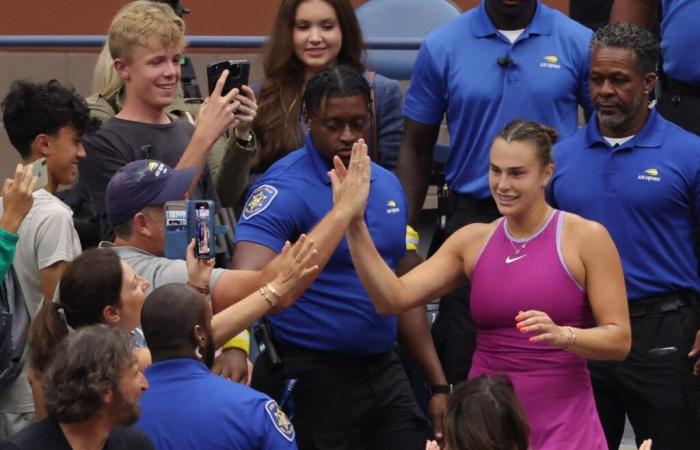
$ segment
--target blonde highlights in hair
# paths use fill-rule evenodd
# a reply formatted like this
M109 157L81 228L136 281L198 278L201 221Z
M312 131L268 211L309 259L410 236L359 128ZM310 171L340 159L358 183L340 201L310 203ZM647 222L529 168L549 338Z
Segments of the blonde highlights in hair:
M185 30L184 21L176 15L169 5L146 0L138 0L128 4L121 9L112 20L108 33L109 52L113 59L120 58L128 61L131 49L135 46L141 46L152 49L183 49L186 45L184 36Z

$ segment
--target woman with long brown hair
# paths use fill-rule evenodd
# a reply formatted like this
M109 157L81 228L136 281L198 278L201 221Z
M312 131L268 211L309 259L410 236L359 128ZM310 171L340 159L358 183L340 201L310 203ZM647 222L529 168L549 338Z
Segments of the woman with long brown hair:
M259 110L253 126L259 144L257 160L253 167L254 172L263 172L275 161L304 144L306 130L301 121L302 105L301 97L307 81L317 72L326 67L345 64L364 71L362 33L353 8L349 0L283 0L269 40L263 62L265 77L260 87L258 98ZM391 170L395 168L403 121L401 110L402 94L398 82L370 72L365 73L373 88L374 114L367 140L370 153L378 163Z

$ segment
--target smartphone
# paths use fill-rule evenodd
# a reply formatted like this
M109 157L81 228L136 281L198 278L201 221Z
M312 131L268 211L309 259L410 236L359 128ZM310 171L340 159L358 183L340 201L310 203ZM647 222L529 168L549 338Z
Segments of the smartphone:
M188 205L186 201L182 200L166 202L164 209L165 250L165 257L169 259L186 259L186 248L189 243L188 238Z
M187 206L185 201L172 201L165 204L165 227L166 231L171 231L176 232L187 231Z
M210 96L213 91L217 82L224 70L228 70L229 73L221 93L222 97L226 95L234 88L239 88L243 85L248 85L249 79L250 63L246 60L228 60L210 64L207 67L207 77Z
M35 191L40 189L46 187L48 183L48 173L46 160L45 158L41 158L31 163L33 170L33 176L36 176L38 179L34 189Z
M211 210L209 201L196 201L194 206L195 240L195 246L194 251L195 257L202 259L208 259L212 257L212 249L213 239L211 225Z

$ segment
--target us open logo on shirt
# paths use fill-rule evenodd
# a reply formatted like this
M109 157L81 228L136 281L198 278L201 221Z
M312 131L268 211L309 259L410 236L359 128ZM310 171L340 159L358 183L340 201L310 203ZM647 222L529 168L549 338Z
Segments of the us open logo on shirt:
M275 187L268 185L261 185L252 192L244 209L242 216L245 219L249 219L265 210L272 202L278 193L278 191Z
M661 181L661 177L659 176L659 172L658 170L654 168L650 168L643 171L643 173L639 174L637 177L638 180L650 182L657 182L657 183Z
M557 56L552 55L548 55L543 58L544 61L540 62L539 67L543 68L552 69L561 69L561 65L559 64L559 60Z
M400 212L400 208L398 207L396 202L392 200L391 200L387 202L387 208L386 213L389 214L396 214Z

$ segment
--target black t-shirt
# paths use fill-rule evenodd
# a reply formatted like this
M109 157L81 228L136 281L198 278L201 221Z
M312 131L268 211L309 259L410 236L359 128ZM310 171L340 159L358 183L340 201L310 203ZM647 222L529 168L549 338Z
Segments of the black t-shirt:
M29 426L0 444L0 450L72 450L57 422L51 419L45 419ZM116 428L110 435L102 450L156 450L147 436L140 430L134 426Z
M105 201L106 188L112 176L125 165L133 161L144 159L153 159L165 163L174 168L178 163L190 141L195 129L189 122L177 120L167 124L151 124L120 119L115 117L103 123L99 130L84 137L83 142L87 156L80 164L80 176L79 183L86 185L91 204L99 227L102 240L113 240L114 232L107 219ZM192 194L192 199L211 199L218 205L218 196L208 168L205 167L199 182Z

